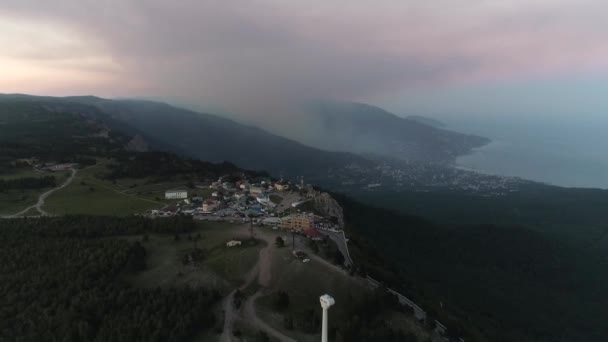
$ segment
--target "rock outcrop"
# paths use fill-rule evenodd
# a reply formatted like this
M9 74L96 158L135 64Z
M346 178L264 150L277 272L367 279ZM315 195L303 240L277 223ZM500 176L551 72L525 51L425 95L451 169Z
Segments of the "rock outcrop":
M344 227L344 220L343 209L336 200L327 193L315 192L313 199L315 207L326 217L335 217L337 220L340 227Z

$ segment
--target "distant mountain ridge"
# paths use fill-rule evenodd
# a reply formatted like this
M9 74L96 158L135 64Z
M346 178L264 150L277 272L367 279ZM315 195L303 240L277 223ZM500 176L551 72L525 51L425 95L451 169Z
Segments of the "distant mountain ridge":
M344 176L346 168L373 170L377 163L352 153L330 152L306 146L295 141L275 135L253 126L243 125L225 118L174 107L164 103L135 100L111 100L90 96L57 98L22 95L1 95L0 99L14 98L37 103L56 112L68 112L102 121L114 130L133 136L141 136L139 144L147 143L151 149L169 151L195 158L214 162L229 161L247 169L260 170L267 170L275 175L294 178L303 176L312 181L322 181Z
M432 118L415 115L405 117L394 114L377 106L361 103L318 100L305 103L293 103L279 110L271 109L271 115L262 111L255 114L227 112L216 109L211 111L222 117L230 117L238 122L251 124L277 135L300 142L306 145L328 151L347 152L363 155L373 154L413 162L429 162L447 164L452 164L458 156L469 154L473 149L488 144L491 140L479 136L450 131L444 123ZM188 108L196 112L208 112L207 107L176 100L175 107ZM175 103L168 99L169 103Z
M287 169L294 177L305 171L319 178L326 176L341 192L350 180L356 181L356 191L347 192L368 205L354 202L344 197L335 197L343 208L349 231L358 233L348 242L352 252L369 244L381 253L353 254L353 258L369 275L393 275L383 285L423 297L432 317L445 321L439 315L448 316L456 328L447 331L463 332L458 321L480 327L485 337L480 341L606 341L608 333L602 322L608 314L607 275L603 271L608 263L605 209L608 205L608 192L603 190L563 188L503 177L477 174L430 163L417 163L377 156L363 157L349 153L336 153L319 150L268 133L263 130L206 114L200 114L153 102L108 100L92 97L55 98L11 95L19 101L4 101L8 96L0 95L0 128L6 126L0 137L0 158L9 163L15 159L43 154L56 161L75 161L85 146L92 155L111 156L115 154L135 161L145 154L126 155L122 153L130 140L115 131L123 131L137 137L139 148L145 143L153 150L159 147L184 154L217 155L223 153L241 163L266 163L275 168L272 173L285 172L286 163L297 161L297 167ZM179 174L180 165L190 168L193 162L179 163L177 158L151 158L128 169L135 171L158 171L162 174ZM221 173L237 167L226 163L213 167L204 162L208 167ZM97 143L100 131L107 131L103 144ZM392 210L433 218L428 221ZM182 137L179 130L183 126L188 128ZM391 259L389 264L382 259L382 254ZM475 335L464 339L474 342ZM148 128L148 118L155 124ZM28 153L20 153L25 145ZM235 135L247 133L245 138Z
M445 128L446 124L436 119L430 118L430 117L415 115L410 115L405 118L405 119L415 121L419 123L425 124L425 125L437 128Z
M252 170L265 170L274 176L295 180L303 176L306 182L341 191L355 191L363 189L423 190L441 188L457 189L478 193L502 193L518 187L522 182L508 178L478 174L455 169L441 163L428 163L406 160L369 153L330 152L275 135L257 127L244 125L225 118L174 107L164 103L136 100L111 100L90 96L57 98L20 95L0 95L0 100L10 98L38 105L57 113L70 113L101 122L111 130L130 136L138 136L137 144L130 144L129 148L138 150L145 149L173 152L183 156L214 162L228 161L240 167ZM390 118L392 114L384 113L384 118Z
M403 118L378 107L367 104L323 101L309 106L310 115L316 118L319 123L317 130L304 130L303 135L299 140L311 146L330 150L364 154L370 153L403 160L425 162L444 163L449 164L458 156L470 153L473 148L481 147L491 141L487 138L459 133L438 128L441 123L430 119L422 120L418 117L408 118Z

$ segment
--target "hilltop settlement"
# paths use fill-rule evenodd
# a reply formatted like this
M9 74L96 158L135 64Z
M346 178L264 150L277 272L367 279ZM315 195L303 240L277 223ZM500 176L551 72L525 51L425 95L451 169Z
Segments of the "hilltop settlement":
M325 206L326 210L321 210L314 204L331 198L316 190L310 185L304 185L303 180L295 185L284 180L274 181L269 178L254 179L246 177L222 176L215 181L197 184L192 191L185 188L171 189L165 191L165 199L174 201L161 209L153 209L145 214L149 217L169 217L180 214L192 216L196 220L239 222L250 222L255 225L266 226L296 233L304 234L314 239L321 235L319 230L334 232L340 232L343 227L342 211L336 203L332 211L330 206ZM204 197L203 193L210 195Z

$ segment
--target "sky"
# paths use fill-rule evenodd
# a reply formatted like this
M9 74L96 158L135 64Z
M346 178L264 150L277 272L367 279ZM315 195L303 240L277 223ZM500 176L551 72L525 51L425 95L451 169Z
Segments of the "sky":
M346 0L303 1L253 0L248 1L164 0L0 0L0 92L48 95L73 95L90 94L107 97L146 97L171 98L211 107L235 109L281 107L292 102L319 98L373 103L403 114L451 115L582 118L601 116L607 106L604 99L608 86L608 2L604 0L380 0L368 1Z

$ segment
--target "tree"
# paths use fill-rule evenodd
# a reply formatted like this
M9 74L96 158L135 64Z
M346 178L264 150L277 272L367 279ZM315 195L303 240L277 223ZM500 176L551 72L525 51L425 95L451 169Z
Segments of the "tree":
M285 329L292 330L294 329L294 325L293 318L290 316L285 316L283 320L283 325Z
M337 330L334 339L335 342L345 342L342 332L339 330Z
M427 316L424 323L425 323L425 327L430 331L431 331L435 330L436 326L436 323L434 318L428 315Z
M275 297L274 304L277 310L283 310L290 306L289 305L290 301L289 296L285 291L279 291L276 295Z
M344 255L338 250L336 250L338 249L334 250L332 260L334 264L339 265L343 265L345 261Z
M264 332L260 330L256 336L255 341L258 342L269 342L270 340L269 336Z
M12 300L2 304L2 310L12 314L0 323L0 341L28 340L105 341L113 340L136 341L177 341L190 340L203 329L214 327L215 317L207 308L214 306L221 299L217 294L201 289L182 288L162 289L136 288L121 280L124 275L145 268L146 251L139 239L131 242L121 236L145 235L149 232L172 234L183 228L179 222L187 225L187 221L168 219L161 223L139 217L122 218L80 216L76 217L44 217L34 220L5 220L0 231L0 272L3 276L4 294ZM133 324L144 318L150 324ZM69 305L65 305L65 298L74 298ZM59 287L53 284L67 284Z
M194 244L194 248L195 250L198 249L198 242L201 238L200 232L199 234L195 235L193 238Z
M316 242L317 241L312 240L308 240L307 244L309 248L314 252L312 253L318 254L319 252L319 248Z
M237 289L234 295L233 300L233 305L238 309L240 308L244 299L244 296L242 292L238 289Z

